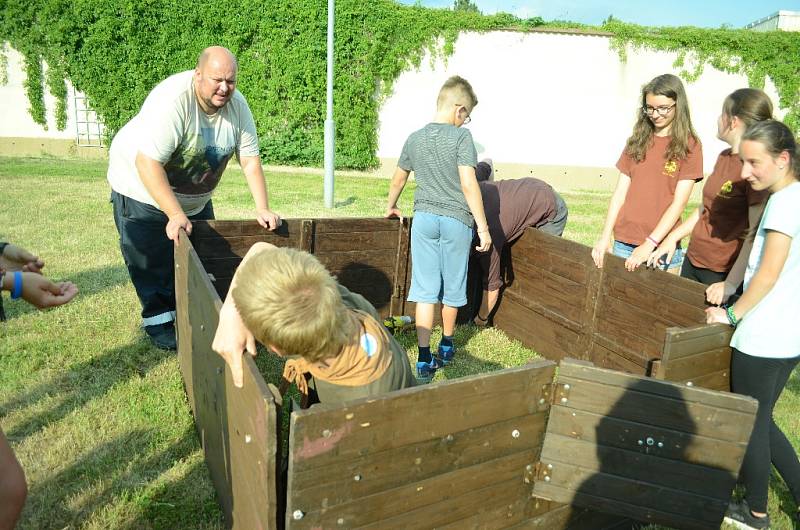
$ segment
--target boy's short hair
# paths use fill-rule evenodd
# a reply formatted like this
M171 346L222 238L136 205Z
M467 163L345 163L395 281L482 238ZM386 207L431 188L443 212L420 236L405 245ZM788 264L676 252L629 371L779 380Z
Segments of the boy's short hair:
M470 111L478 104L478 100L470 83L465 79L457 75L449 78L443 85L440 90L437 101L437 109L441 109L450 104L466 105Z
M253 256L241 265L237 275L237 283L232 293L235 304L246 326L260 342L266 345L272 345L286 355L302 357L313 363L336 356L348 342L355 332L354 321L342 300L336 281L313 255L292 248L267 248Z

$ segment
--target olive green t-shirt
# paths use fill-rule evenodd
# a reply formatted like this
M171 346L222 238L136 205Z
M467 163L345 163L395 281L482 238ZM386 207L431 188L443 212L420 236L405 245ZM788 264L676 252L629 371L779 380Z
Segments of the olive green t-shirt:
M370 384L359 386L348 386L331 383L318 378L313 378L313 385L317 392L321 403L339 403L365 397L377 395L417 385L405 350L390 334L388 343L391 349L392 361L384 374ZM374 307L361 295L352 292L339 284L339 291L346 307L366 313L380 324L381 319Z

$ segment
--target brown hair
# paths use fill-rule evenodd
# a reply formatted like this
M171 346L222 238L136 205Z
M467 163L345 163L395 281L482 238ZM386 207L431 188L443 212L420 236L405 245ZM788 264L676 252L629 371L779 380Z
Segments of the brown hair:
M348 342L356 330L356 320L343 303L336 281L314 256L305 252L288 248L269 248L254 255L242 264L237 274L237 284L232 293L235 304L246 326L261 343L273 345L286 355L301 356L312 363L336 356Z
M789 170L796 179L800 179L800 154L798 150L797 142L792 132L786 125L779 121L770 119L755 123L747 128L742 137L742 141L752 141L761 143L772 157L776 158L785 151L790 155L789 166Z
M448 104L455 104L467 106L470 113L478 103L477 97L470 83L465 79L457 75L449 78L443 85L440 90L437 100L437 108L441 109Z
M772 119L773 107L771 100L762 90L750 88L743 88L735 91L725 98L722 113L728 118L737 117L748 127L757 122Z
M693 140L699 144L699 138L692 126L688 102L683 84L679 78L671 74L664 74L656 77L643 87L641 93L641 106L637 111L637 120L634 126L632 134L626 142L625 151L637 162L644 161L647 150L652 144L655 127L650 119L645 115L643 110L646 106L646 96L649 94L665 96L675 101L675 116L671 126L671 140L667 149L666 156L667 160L682 160L688 155L690 141Z

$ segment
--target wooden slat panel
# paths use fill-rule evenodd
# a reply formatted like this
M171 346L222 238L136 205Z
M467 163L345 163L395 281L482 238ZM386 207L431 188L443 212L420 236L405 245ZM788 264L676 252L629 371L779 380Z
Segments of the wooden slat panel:
M473 466L462 468L424 480L412 481L398 488L362 497L356 497L346 503L307 511L301 508L305 516L299 521L287 517L286 529L327 528L353 528L368 527L384 529L427 528L461 520L474 513L475 508L484 497L504 494L513 495L514 500L527 496L523 486L523 471L536 457L535 451L525 451ZM292 511L305 506L302 498L294 496L290 489L293 503L286 510Z
M516 265L514 282L507 287L504 294L514 293L520 300L542 307L562 316L567 320L577 323L578 328L584 323L586 292L586 286L572 281L539 268Z
M315 220L315 228L317 236L329 233L338 233L347 234L355 232L388 231L396 231L400 223L399 219L373 218L320 218Z
M631 273L624 268L624 259L611 255L606 255L604 261L604 271L607 276L614 278L621 278L637 284L638 289L647 290L651 292L663 294L662 304L670 304L669 299L679 301L692 307L705 307L705 285L659 270L648 269L641 267Z
M596 446L602 443L604 446L618 449L650 452L662 458L678 459L691 464L703 463L714 468L731 471L729 467L731 462L743 457L747 444L708 437L697 436L670 429L617 418L606 417L589 412L559 406L552 409L548 426L548 432L559 436L576 438ZM657 443L664 443L663 448L639 446L638 440L646 440L649 436ZM598 430L602 429L614 435L605 436Z
M227 365L211 348L221 303L188 239L182 239L176 253L179 274L176 289L178 302L179 354L182 374L211 477L228 525L240 529L276 529L278 505L277 465L278 429L277 410L279 397L275 388L267 386L251 358L245 355L243 370L244 387L239 389L234 388Z
M698 377L712 373L730 370L731 354L731 349L727 346L677 358L672 357L662 362L662 366L666 370L667 380L679 382L690 381Z
M228 258L237 257L242 258L254 243L266 242L279 247L290 247L295 248L299 247L300 235L296 233L289 237L276 237L265 234L241 236L217 237L192 238L195 249L202 261L211 258Z
M521 305L511 293L508 297L504 294L502 302L494 318L494 323L510 337L518 340L541 355L552 360L557 360L567 357L581 358L585 355L579 345L580 335L574 331L558 324L534 311Z
M391 518L400 526L430 525L431 520L417 518L424 507L440 503L447 504L431 511L445 515L430 515L441 525L474 516L474 504L468 504L469 513L459 514L461 503L452 499L462 495L471 496L486 488L521 487L525 467L536 459L541 442L546 404L539 403L542 387L550 382L554 371L553 362L539 360L526 366L401 391L340 406L319 405L293 415L290 439L290 458L287 515L298 509L305 514L300 522L287 518L287 527L296 528L336 526L341 518L345 527L378 524L385 528ZM477 497L495 495L490 488ZM529 498L529 489L519 497Z
M358 232L351 232L344 235L340 233L323 233L316 236L315 243L315 252L355 251L366 250L396 250L397 246L397 241L398 226L394 225L390 230Z
M408 292L410 277L409 273L410 253L410 232L411 220L404 218L401 223L398 229L398 243L396 257L395 273L393 277L393 294L389 312L393 315L410 315L405 306L405 300Z
M566 399L553 406L542 452L541 465L547 477L539 476L534 486L535 494L547 499L587 507L651 522L684 528L717 528L725 511L752 428L757 405L754 400L740 396L687 387L588 366L567 360L561 363L557 382ZM693 478L691 486L683 483Z
M621 277L611 274L605 276L603 294L624 301L633 306L664 322L669 322L676 326L683 326L703 324L705 320L705 304L695 305L686 303L681 300L670 299L667 285L662 285L660 290L654 291L643 287L642 283L636 281L626 270L626 275Z
M360 250L362 251L332 252L317 252L315 255L324 266L332 271L340 271L347 267L353 267L358 268L371 267L379 269L386 272L388 278L390 279L395 267L395 257L394 253L383 250Z
M638 375L645 375L647 363L645 359L636 356L629 350L616 344L612 344L606 341L603 337L595 336L595 341L591 343L588 358L592 363L598 367L617 370ZM613 349L606 347L605 344L609 344Z

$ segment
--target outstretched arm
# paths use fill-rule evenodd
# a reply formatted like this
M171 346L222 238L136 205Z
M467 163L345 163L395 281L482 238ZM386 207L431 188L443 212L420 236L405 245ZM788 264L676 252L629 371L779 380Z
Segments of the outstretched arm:
M274 230L281 225L281 218L269 208L268 193L266 182L259 156L241 156L239 160L256 207L256 219L261 226L270 230Z
M387 208L384 217L388 218L395 217L403 219L401 211L397 206L397 202L407 182L410 172L398 166L396 169L391 181L390 186L387 204Z
M238 269L232 280L220 313L218 326L212 344L212 349L222 356L230 368L234 385L240 389L243 385L243 379L242 356L246 350L252 357L256 355L255 337L246 326L235 304L232 294L238 283ZM241 262L240 266L257 254L275 246L264 242L258 242L251 247Z
M600 237L595 244L592 250L592 257L595 264L600 269L603 265L605 254L610 252L613 229L620 211L625 201L631 181L630 177L624 173L620 173L615 190L612 196L602 232Z
M477 251L482 252L488 251L491 245L491 239L485 214L483 204L480 188L477 181L475 173L475 168L471 166L458 166L461 188L463 192L468 206L475 220L479 240L479 244L476 248Z
M164 165L140 152L136 154L135 164L143 184L150 195L169 219L166 228L166 233L169 239L175 241L178 237L179 230L183 228L189 236L192 230L192 224L184 212L169 184Z

